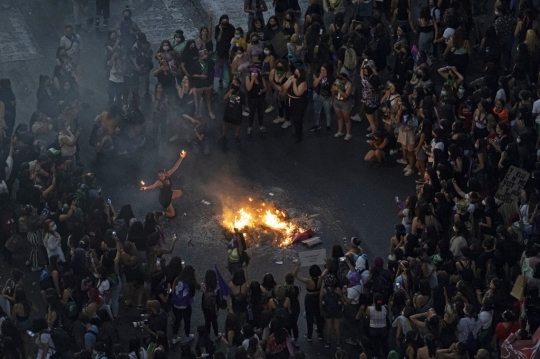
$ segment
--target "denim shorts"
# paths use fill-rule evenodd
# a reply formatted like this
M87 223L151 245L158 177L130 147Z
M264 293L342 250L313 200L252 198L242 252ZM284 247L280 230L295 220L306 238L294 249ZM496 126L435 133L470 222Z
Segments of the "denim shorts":
M349 99L342 101L334 99L334 101L333 105L335 110L339 110L343 112L351 112L352 107L352 103Z

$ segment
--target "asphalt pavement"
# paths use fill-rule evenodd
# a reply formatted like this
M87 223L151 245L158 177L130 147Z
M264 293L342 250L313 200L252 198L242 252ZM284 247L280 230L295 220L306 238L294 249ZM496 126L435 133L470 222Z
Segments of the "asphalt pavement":
M405 177L393 157L385 168L374 169L362 160L369 148L366 142L366 124L353 122L352 141L346 142L322 131L306 132L312 123L313 112L311 103L304 119L304 142L295 143L291 128L285 130L271 123L276 113L265 116L267 134L256 132L250 138L246 134L246 117L242 126L241 146L236 146L231 139L223 146L217 143L221 127L223 89L219 90L213 104L217 119L209 123L210 154L206 155L184 143L156 145L149 136L142 150L128 156L97 163L87 141L94 117L106 108L106 77L102 65L107 30L82 29L81 34L84 47L82 53L82 98L90 107L81 115L82 133L82 162L96 174L104 195L110 198L117 208L126 203L131 203L138 218L143 219L147 211L160 210L156 192L139 192L139 181L152 182L158 169L171 167L181 149L188 150L187 158L173 177L173 189L183 189L183 196L174 202L178 217L162 223L167 236L177 233L181 240L174 253L194 266L201 282L205 271L216 264L225 275L226 241L221 233L219 220L224 208L236 208L249 197L286 209L296 217L309 217L328 254L334 244L343 244L343 238L362 237L362 247L371 261L376 256L386 258L394 225L398 220L394 197L413 194L415 185L412 177ZM18 123L27 123L36 105L35 97L39 74L53 74L54 54L65 24L72 22L70 0L27 0L0 13L0 77L10 77L18 103ZM117 23L122 10L128 3L134 10L134 19L154 44L165 38L171 39L177 27L193 37L200 25L206 22L205 10L212 9L216 18L222 5L231 17L231 23L244 26L247 19L240 10L242 2L238 0L221 2L208 0L124 1L111 0L112 25ZM249 279L262 281L263 273L272 272L278 282L284 282L284 275L295 268L292 260L303 247L299 244L285 250L272 245L258 243L249 248L253 258L249 268ZM137 331L129 324L140 315L136 310L122 310L119 323L122 343ZM302 338L299 347L311 357L330 358L334 349L326 349L320 342L306 343ZM25 279L27 288L35 288L30 296L39 302L36 273L28 273ZM201 312L197 308L192 321L193 328L202 322ZM18 254L14 267L24 267L24 254ZM305 331L305 322L302 314L300 318L301 338ZM190 238L195 246L189 247L186 243ZM147 115L149 134L152 123ZM7 275L4 265L2 278ZM334 119L333 130L338 130Z

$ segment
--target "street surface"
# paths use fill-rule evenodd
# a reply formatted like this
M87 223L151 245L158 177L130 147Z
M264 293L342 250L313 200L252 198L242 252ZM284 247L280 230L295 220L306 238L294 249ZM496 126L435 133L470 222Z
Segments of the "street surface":
M83 130L82 142L82 162L97 176L103 192L119 208L128 202L132 205L137 217L142 220L148 211L160 210L157 191L139 192L140 180L153 184L158 169L171 167L182 149L188 150L187 158L173 177L173 189L183 189L184 195L174 203L178 217L162 224L168 239L176 232L181 240L173 253L194 266L201 282L205 271L216 263L225 276L226 245L219 222L223 207L236 208L249 197L287 210L292 217L308 217L329 255L333 244L343 244L343 238L359 237L372 265L375 256L386 258L394 226L398 221L394 197L404 198L415 191L413 177L405 177L393 157L387 167L375 170L362 161L367 150L365 121L359 124L353 121L353 140L346 142L322 131L306 132L302 144L294 143L292 128L284 130L270 122L275 118L275 113L265 117L268 132L265 136L255 130L251 139L245 135L246 127L244 122L241 133L242 147L234 145L231 132L226 147L217 144L221 129L222 99L225 90L220 90L213 103L217 119L209 124L210 155L206 156L185 144L164 144L158 147L148 138L142 150L126 158L95 164L93 150L87 145L93 118L107 107L107 83L102 64L105 51L106 29L95 32L93 28L80 31L83 47L81 62L82 72L82 100L90 105L80 118ZM52 74L56 49L65 24L72 22L72 13L69 0L27 0L0 12L0 77L11 78L18 105L17 123L27 123L36 106L36 94L39 74ZM164 39L172 40L175 29L183 29L187 39L193 38L201 25L207 22L207 11L213 11L216 20L223 13L228 13L232 25L246 27L247 17L242 10L244 1L187 0L125 1L111 0L111 29L118 23L122 10L127 3L134 11L134 19L154 46ZM279 283L283 283L285 274L292 271L297 251L306 249L298 244L286 249L261 244L251 246L252 262L249 268L249 280L262 280L264 273L271 272ZM330 358L335 349L327 349L317 340L307 344L303 339L305 322L301 314L299 326L301 330L300 348L313 358ZM133 309L126 311L121 308L120 330L122 342L126 343L130 335L137 333L131 324L140 313ZM203 322L197 298L192 329ZM24 280L28 288L38 280L38 273L28 273ZM26 253L15 254L14 265L23 269ZM305 116L305 132L312 124L312 109L311 104ZM30 297L43 307L36 286ZM147 115L147 133L151 133L151 120ZM304 11L308 1L302 0L300 5ZM5 280L7 270L4 266L1 281ZM194 247L185 245L190 238ZM220 329L225 318L220 316Z

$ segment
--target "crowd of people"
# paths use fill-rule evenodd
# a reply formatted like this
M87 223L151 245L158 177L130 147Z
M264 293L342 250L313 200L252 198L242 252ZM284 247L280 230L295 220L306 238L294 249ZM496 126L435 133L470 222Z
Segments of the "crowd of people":
M125 155L145 146L147 136L155 143L185 141L208 155L211 145L207 133L217 110L213 99L223 96L221 144L227 140L228 128L233 126L238 146L243 118L247 117L247 136L253 136L256 116L259 133L267 133L268 121L284 130L293 125L296 142L302 142L307 105L312 102L313 118L308 131L320 131L323 113L327 133L350 142L354 121L370 123L366 136L370 149L364 158L378 168L393 160L404 166L404 176L418 175L415 188L404 202L397 199L399 223L391 240L388 259L363 253L360 238L353 237L346 247L334 245L325 266L311 265L303 275L300 262L282 279L266 273L260 282L249 276L250 252L241 231L232 232L227 249L228 282L216 267L206 270L173 254L178 237L165 238L159 218L176 216L172 201L183 193L172 189L170 177L185 156L185 151L170 172L160 171L156 184L141 189L159 188L163 212L148 212L143 220L137 219L129 203L117 210L103 195L95 176L81 164L79 115L87 109L79 94L84 84L80 69L83 37L69 24L57 50L53 76L40 76L36 110L29 121L16 125L17 107L10 80L0 79L0 122L2 130L0 185L0 250L7 265L22 242L31 244L27 268L39 274L39 286L47 313L40 313L23 282L24 272L14 268L2 291L0 352L4 359L56 359L74 356L83 359L163 359L179 344L182 358L278 359L307 357L300 349L318 345L335 349L334 359L359 358L460 359L517 358L538 351L540 318L540 162L538 127L540 120L538 5L534 0L493 3L484 0L374 1L312 0L302 14L297 0L274 0L275 15L267 17L265 0L245 0L248 26L233 25L225 14L214 27L212 13L196 39L186 40L181 29L170 40L164 39L155 51L127 8L117 29L109 31L103 68L108 82L108 109L95 117L92 132L86 136L99 158ZM509 203L496 199L497 189L512 166L528 172L528 179ZM145 330L145 337L126 338L116 324L122 315L132 316L137 309L143 315L132 324ZM105 26L109 24L108 1L97 1ZM200 311L205 321L192 326L193 311ZM146 133L148 115L152 118L150 135ZM297 324L304 313L306 330ZM99 18L87 24L99 28Z

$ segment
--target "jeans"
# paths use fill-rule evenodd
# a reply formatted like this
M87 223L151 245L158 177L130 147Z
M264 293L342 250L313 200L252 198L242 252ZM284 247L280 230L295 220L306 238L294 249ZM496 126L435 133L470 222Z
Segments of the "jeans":
M188 337L190 333L191 320L192 310L192 305L182 309L172 306L172 310L174 315L173 332L173 337L176 337L182 320L183 318L184 322L184 329L186 337Z
M116 318L118 317L119 307L119 299L122 288L122 282L119 276L118 279L118 283L115 287L111 287L111 293L110 306L113 317Z
M116 102L117 105L120 106L122 105L121 101L124 88L124 83L122 82L114 82L109 80L108 93L109 106L114 103Z
M202 308L203 313L205 322L205 326L208 334L210 335L211 331L210 331L213 326L214 334L217 338L218 334L218 314L216 309L216 311L212 311L204 308Z
M314 121L314 125L318 126L320 122L320 118L321 112L324 109L326 120L326 124L329 128L331 124L331 113L330 98L325 98L319 95L314 91L313 94Z
M250 98L248 103L249 105L249 114L248 123L249 127L253 127L254 119L256 113L257 113L259 126L264 126L263 122L264 112L264 99L262 98Z
M278 109L278 116L285 119L285 121L290 122L290 111L288 106L287 105L286 100L281 99L279 96L276 96L275 101L276 104Z
M505 69L509 69L511 64L511 60L512 48L514 40L512 34L506 34L508 35L504 35L500 36L501 48L501 63L503 68Z
M371 340L375 355L375 356L379 357L382 350L382 358L386 358L389 351L388 342L388 330L386 327L378 328L369 327L369 339Z
M319 300L319 296L315 294L306 294L304 303L306 316L307 330L307 335L311 338L313 334L313 326L315 322L317 325L317 331L322 338L325 322L320 313Z

